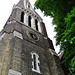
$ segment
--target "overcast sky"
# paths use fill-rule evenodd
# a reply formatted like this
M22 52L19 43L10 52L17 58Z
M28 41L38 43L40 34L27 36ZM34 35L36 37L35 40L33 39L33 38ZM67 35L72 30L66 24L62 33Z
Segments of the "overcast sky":
M10 15L11 14L13 5L18 3L19 0L1 0L0 3L0 31L1 31L6 22ZM58 53L59 49L60 48L55 46L55 41L54 37L56 33L54 32L54 28L51 23L52 23L52 18L48 17L44 17L40 10L37 10L37 12L43 19L44 24L45 22L47 33L50 39L53 41L54 47L57 53ZM33 7L35 0L30 0L30 1Z

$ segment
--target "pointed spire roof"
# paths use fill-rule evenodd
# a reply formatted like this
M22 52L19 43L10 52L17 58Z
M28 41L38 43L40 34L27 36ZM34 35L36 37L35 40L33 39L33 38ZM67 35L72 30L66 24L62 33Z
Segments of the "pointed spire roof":
M24 0L20 0L16 6L20 6L18 7L24 8Z
M29 3L29 0L20 0L17 5L18 6L25 9L28 7L28 3L31 7L30 1Z

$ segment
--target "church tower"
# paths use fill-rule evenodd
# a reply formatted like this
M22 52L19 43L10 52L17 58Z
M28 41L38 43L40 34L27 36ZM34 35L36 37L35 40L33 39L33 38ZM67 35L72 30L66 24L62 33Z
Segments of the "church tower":
M58 56L55 52L52 42L48 37L47 34L45 27L45 25L42 18L35 12L37 11L34 11L29 1L30 0L20 0L17 5L14 5L12 11L12 12L3 29L0 33L0 75L64 75L64 74L60 65L59 57Z

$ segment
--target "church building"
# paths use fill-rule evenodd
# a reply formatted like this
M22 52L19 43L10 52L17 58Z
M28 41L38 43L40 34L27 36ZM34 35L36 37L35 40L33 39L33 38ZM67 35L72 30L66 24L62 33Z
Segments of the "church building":
M48 38L46 30L45 25L42 18L39 15L32 7L29 1L30 0L20 0L17 5L14 5L12 11L12 12L5 25L4 26L4 27L0 33L0 75L64 75L64 73L61 67L59 58L55 51L54 47L53 46L52 40L51 40Z

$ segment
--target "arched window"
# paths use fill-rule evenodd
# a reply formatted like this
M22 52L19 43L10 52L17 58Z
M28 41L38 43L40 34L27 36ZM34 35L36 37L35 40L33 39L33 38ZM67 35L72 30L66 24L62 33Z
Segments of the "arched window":
M37 70L37 67L36 56L37 55L33 54L33 60L34 64L32 65L34 65L34 69Z
M27 7L30 8L30 4L29 2Z
M40 73L40 70L39 65L40 61L38 59L39 57L37 53L31 53L32 55L32 60L33 58L32 65L33 66L32 71L34 71Z
M38 22L39 21L35 20L35 25L37 32L38 30Z
M28 26L32 27L31 26L31 17L29 15L28 20Z
M24 23L24 12L21 12L21 20L20 21Z

